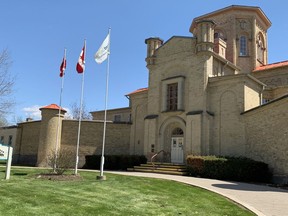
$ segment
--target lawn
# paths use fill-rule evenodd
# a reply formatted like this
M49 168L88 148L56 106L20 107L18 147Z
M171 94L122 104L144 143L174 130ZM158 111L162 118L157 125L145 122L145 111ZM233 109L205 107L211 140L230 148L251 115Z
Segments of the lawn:
M199 188L171 181L138 177L125 176L106 173L107 181L101 181L95 179L98 173L83 171L79 172L83 180L71 181L55 181L44 179L36 178L37 174L46 171L37 169L20 169L12 168L10 180L4 180L5 168L1 166L0 171L0 179L1 183L0 192L0 215L10 216L41 215L78 215L123 215L127 216L132 215L138 216L143 215L206 215L232 215L254 215L254 214L219 195Z

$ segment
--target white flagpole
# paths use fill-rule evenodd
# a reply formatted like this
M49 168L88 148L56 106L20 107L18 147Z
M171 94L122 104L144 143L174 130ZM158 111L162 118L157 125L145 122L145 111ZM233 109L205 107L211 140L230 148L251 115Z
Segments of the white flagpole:
M106 82L106 87L105 100L105 104L104 121L103 135L102 150L101 160L100 169L100 176L98 176L98 179L103 180L107 179L106 178L103 174L104 164L105 159L104 157L105 143L106 135L106 131L107 113L108 97L109 81L109 77L110 53L110 43L111 39L110 38L111 29L110 27L108 32L109 36L109 50L107 62Z
M77 175L78 170L79 156L79 149L80 141L81 125L82 117L83 101L84 84L84 79L85 69L82 74L82 82L81 89L80 106L79 116L78 133L77 140L76 153L76 157L75 170L74 174ZM85 63L86 51L86 40L84 40L84 61Z
M55 153L55 157L53 170L55 173L57 166L58 152L59 144L60 146L59 142L59 138L60 122L61 118L60 118L62 106L62 96L64 85L65 70L64 69L63 74L64 75L60 78L62 79L61 83L60 96L59 107L58 120L56 136ZM66 47L64 50L64 60L63 58L64 63L63 63L64 65L66 60ZM66 70L66 64L65 67Z

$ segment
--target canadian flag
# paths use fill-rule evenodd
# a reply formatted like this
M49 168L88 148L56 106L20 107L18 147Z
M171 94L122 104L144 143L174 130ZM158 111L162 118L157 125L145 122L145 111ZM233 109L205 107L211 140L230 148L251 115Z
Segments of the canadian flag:
M66 69L66 56L64 56L60 67L60 77L63 77L64 76L64 72Z
M86 44L85 42L79 57L78 62L76 66L76 69L78 73L83 73L85 69L85 50L86 46L84 45Z

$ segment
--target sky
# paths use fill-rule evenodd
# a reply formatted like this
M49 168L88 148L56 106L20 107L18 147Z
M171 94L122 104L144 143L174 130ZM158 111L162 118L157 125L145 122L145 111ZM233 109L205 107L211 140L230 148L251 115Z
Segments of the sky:
M74 102L80 104L81 95L82 75L76 73L76 66L79 55L86 39L86 62L84 76L83 102L88 112L92 111L103 110L105 106L106 75L108 60L98 65L94 60L94 55L107 35L109 27L111 30L111 49L109 71L108 109L127 107L129 102L125 95L137 89L148 86L148 72L145 61L146 53L145 39L151 37L159 37L165 41L174 36L193 36L189 31L190 24L194 18L231 5L257 6L261 8L273 24L268 31L268 63L278 62L288 60L288 43L280 43L288 34L288 15L287 11L288 1L252 0L227 0L223 1L207 0L200 1L184 0L177 1L173 0L87 0L0 0L0 18L1 22L0 43L0 51L7 48L13 63L9 70L16 78L13 96L16 104L7 117L10 124L15 124L20 119L24 120L28 117L35 119L40 119L39 108L54 103L60 105L60 93L62 80L59 76L59 69L63 56L65 47L67 51L67 66L65 74L61 106L69 110Z

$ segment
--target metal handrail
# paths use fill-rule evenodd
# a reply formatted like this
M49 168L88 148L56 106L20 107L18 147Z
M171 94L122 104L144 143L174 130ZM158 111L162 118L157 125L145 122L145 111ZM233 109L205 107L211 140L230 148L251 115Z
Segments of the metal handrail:
M153 162L153 159L161 153L162 153L162 152L166 154L166 153L168 153L163 150L162 150L158 152L151 157L151 162L153 166L154 169L155 165Z

